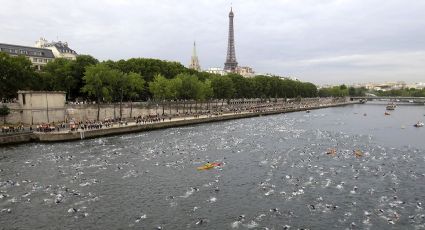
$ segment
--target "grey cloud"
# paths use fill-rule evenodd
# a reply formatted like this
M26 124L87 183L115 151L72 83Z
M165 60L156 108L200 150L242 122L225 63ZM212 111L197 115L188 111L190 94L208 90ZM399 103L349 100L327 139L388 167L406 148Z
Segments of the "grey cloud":
M257 72L296 76L300 79L317 83L377 81L394 80L425 81L425 65L422 65L425 55L425 1L417 0L283 0L258 1L253 0L234 0L236 52L239 64L253 67ZM223 65L226 52L228 13L231 1L221 0L214 1L200 0L173 1L169 0L152 1L120 0L70 0L58 1L4 0L2 4L2 9L0 29L1 33L0 42L30 45L41 36L51 40L65 40L80 53L88 53L100 59L124 59L134 57L148 57L179 61L187 65L190 59L193 40L197 41L198 54L203 68Z

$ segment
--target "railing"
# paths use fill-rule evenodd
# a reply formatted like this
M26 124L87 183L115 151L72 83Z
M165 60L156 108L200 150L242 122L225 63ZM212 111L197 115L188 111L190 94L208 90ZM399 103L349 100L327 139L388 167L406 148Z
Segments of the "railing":
M14 135L19 134L24 134L31 133L34 131L29 129L31 128L17 128L13 127L13 130L11 127L7 127L7 129L4 125L1 129L0 136Z
M382 99L395 100L425 100L425 97L412 97L394 96L354 96L349 98L356 100L364 99L371 100L378 100Z

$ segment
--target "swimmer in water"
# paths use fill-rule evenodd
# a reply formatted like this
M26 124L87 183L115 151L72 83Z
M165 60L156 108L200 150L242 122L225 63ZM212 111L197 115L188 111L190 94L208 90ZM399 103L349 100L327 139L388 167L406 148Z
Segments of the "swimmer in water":
M334 156L336 155L336 149L334 148L332 148L327 151L327 155Z
M354 156L355 154L356 158L359 158L363 156L363 153L359 150L354 150Z

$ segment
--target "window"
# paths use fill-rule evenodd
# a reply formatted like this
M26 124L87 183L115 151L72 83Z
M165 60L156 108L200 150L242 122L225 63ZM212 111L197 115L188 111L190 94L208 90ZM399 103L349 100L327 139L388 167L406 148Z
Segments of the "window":
M23 105L27 104L26 103L26 101L25 94L22 94Z
M46 59L44 59L44 63L47 63L48 60Z
M33 58L33 62L37 62L37 58Z

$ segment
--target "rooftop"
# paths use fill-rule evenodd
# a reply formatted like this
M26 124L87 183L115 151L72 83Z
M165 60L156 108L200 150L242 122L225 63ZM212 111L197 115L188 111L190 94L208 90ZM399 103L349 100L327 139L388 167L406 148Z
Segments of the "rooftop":
M26 56L37 57L54 58L53 52L51 50L43 48L39 48L27 46L15 45L10 44L0 43L0 51L3 52L13 55L22 55Z
M42 44L42 47L56 47L59 52L62 53L66 53L77 54L76 51L75 51L70 48L69 47L67 42L63 42L59 41L57 42L53 41L51 42Z
M23 93L28 94L66 94L66 92L62 91L40 91L24 90L20 90L19 89L18 94L25 94Z

